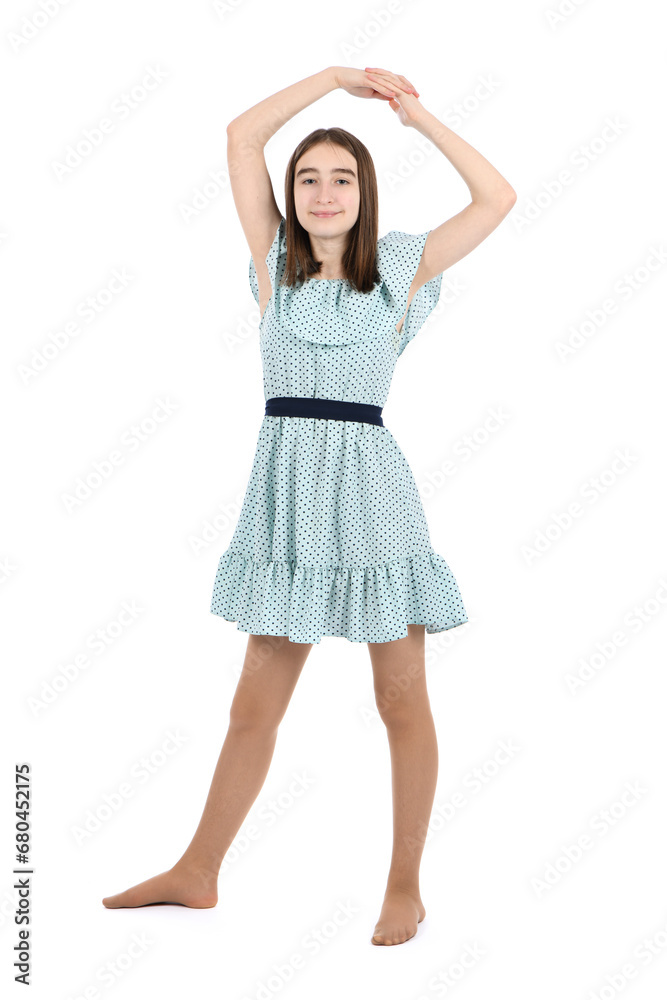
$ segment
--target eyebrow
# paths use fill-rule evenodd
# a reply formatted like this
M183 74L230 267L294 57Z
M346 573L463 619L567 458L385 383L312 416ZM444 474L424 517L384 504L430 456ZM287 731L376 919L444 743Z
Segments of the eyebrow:
M341 173L348 174L356 178L356 174L355 171L349 168L336 167L331 169L329 173ZM311 172L319 173L319 169L312 167L302 167L297 171L296 176L297 177L304 173Z

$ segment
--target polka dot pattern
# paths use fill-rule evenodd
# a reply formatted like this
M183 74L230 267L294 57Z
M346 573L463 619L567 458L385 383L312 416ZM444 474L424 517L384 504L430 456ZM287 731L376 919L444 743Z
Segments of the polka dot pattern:
M424 624L428 633L442 632L468 621L457 583L445 559L433 550L421 499L409 464L389 428L358 421L263 415L252 467L239 518L230 543L219 559L209 610L252 634L287 636L293 642L319 643L322 636L344 637L353 642L383 642L407 637L407 623ZM417 290L399 335L395 328L406 311L408 294L429 232L413 235L393 230L377 242L377 262L381 280L366 295L355 291L345 279L311 279L296 289L279 284L286 262L285 222L282 218L266 260L273 293L259 324L265 400L279 395L334 399L384 406L397 360L439 300L441 273ZM257 274L251 257L248 274L254 298L259 305Z

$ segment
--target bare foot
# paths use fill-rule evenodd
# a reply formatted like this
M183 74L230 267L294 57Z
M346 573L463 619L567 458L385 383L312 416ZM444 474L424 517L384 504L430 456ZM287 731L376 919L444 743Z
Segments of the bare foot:
M187 867L177 863L173 868L134 886L122 892L102 899L104 906L110 908L131 907L169 903L196 908L207 908L215 906L218 900L217 883L217 876L214 872L199 868Z
M392 945L402 943L415 935L418 929L418 923L424 919L425 911L419 893L400 889L387 889L385 895L380 915L370 942L377 945Z

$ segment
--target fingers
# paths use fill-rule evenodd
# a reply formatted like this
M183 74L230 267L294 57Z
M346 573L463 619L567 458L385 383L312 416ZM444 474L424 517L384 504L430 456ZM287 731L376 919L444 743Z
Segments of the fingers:
M388 80L386 83L381 75L371 72L367 72L367 76L371 81L374 87L379 88L384 88L384 93L392 94L390 95L395 97L395 90L401 88L394 85L387 89Z
M419 96L417 91L416 90L416 89L405 77L401 75L399 78L403 80L406 84L408 88L412 90L417 97Z
M420 95L414 86L405 76L394 74L387 70L377 67L366 67L365 70L369 76L375 79L378 78L380 73L390 78L389 82L394 81L402 81L398 85L400 89L413 92L416 97Z
M395 95L395 88L391 88L382 82L380 82L380 77L375 74L367 73L366 75L369 77L374 88L382 94L387 95L393 98Z
M412 84L404 78L400 77L401 82L394 85L394 89L407 94L411 94L419 98L419 94ZM371 80L374 86L378 86L377 80L383 79L375 73L370 72L366 74Z
M389 82L394 81L398 81L399 77L387 71L367 71L367 75L376 79L380 79L383 77L391 78Z

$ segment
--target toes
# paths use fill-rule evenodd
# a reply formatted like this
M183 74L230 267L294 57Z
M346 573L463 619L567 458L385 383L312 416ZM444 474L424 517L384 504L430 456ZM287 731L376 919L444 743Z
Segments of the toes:
M387 945L395 945L403 942L408 939L409 935L405 932L403 935L397 934L391 934L383 932L376 932L371 939L372 944Z
M395 945L407 941L417 933L416 929L412 930L411 928L405 927L399 931L397 930L392 932L379 930L375 931L371 939L371 943L383 945Z

